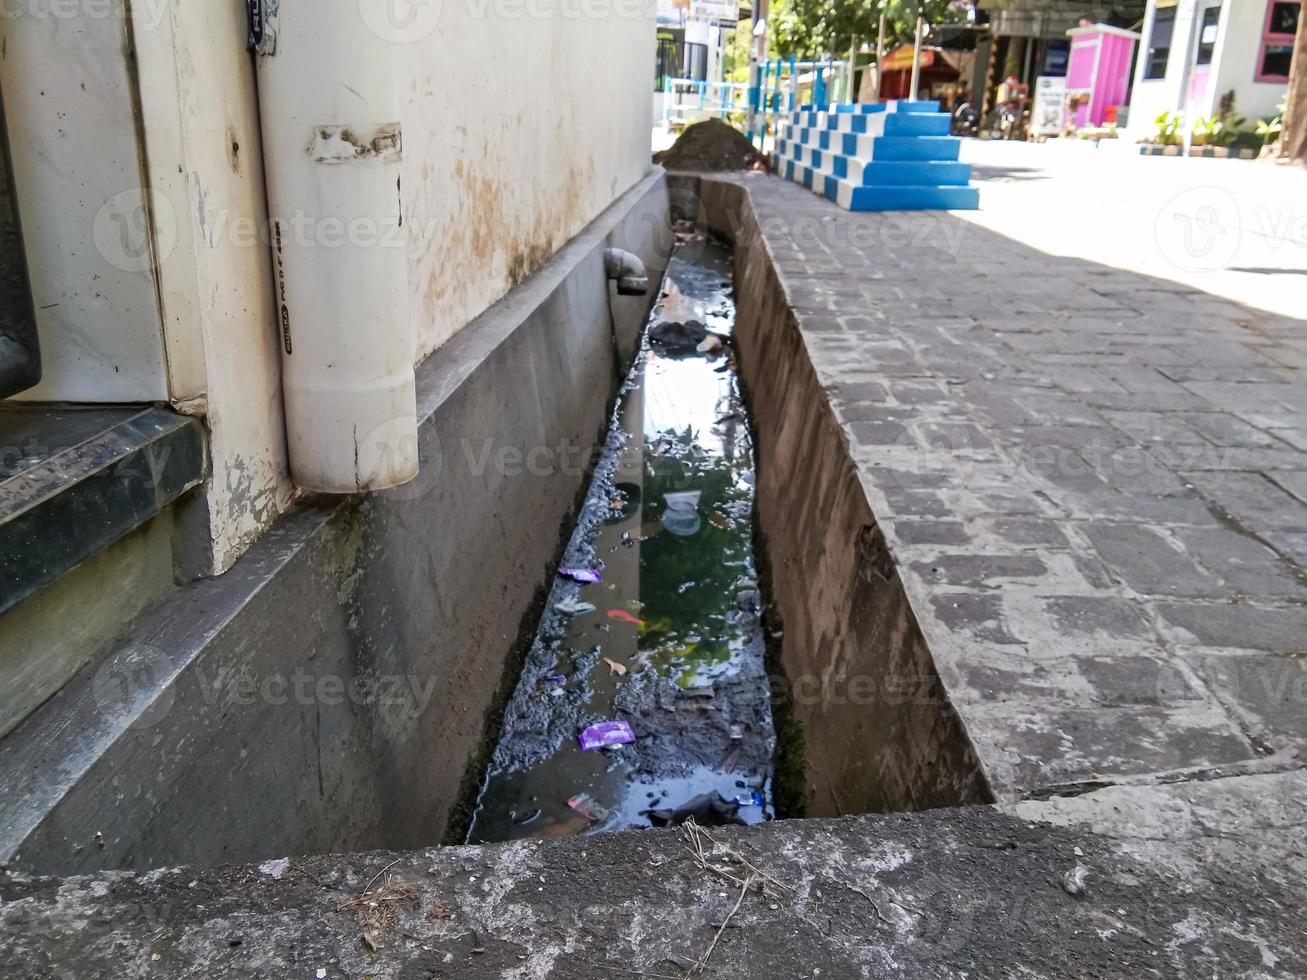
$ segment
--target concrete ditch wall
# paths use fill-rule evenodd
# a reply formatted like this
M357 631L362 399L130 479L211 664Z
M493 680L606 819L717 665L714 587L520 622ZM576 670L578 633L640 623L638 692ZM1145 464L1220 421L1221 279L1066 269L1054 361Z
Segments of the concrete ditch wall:
M791 716L802 733L803 813L811 817L991 802L992 796L965 729L949 703L887 547L857 476L841 431L807 353L792 308L768 254L744 186L730 181L673 176L669 195L677 210L698 210L698 218L735 241L737 313L736 344L756 429L759 521L771 570L770 594L784 624L780 658Z
M617 297L603 274L602 252L609 244L640 254L656 283L670 249L665 181L657 170L620 199L528 279L423 364L418 375L422 476L410 486L356 500L310 502L283 518L223 577L179 587L140 616L104 660L91 664L0 744L0 862L45 873L252 861L285 854L431 845L457 823L469 773L478 774L487 731L518 643L586 478L585 464L603 432L617 383L629 363L653 297Z

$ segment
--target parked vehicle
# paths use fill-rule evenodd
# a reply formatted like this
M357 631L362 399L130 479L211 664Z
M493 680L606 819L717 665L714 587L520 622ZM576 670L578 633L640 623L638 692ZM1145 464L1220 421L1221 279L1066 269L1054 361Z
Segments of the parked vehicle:
M950 134L957 136L978 136L980 121L980 109L969 100L964 100L954 108L951 117Z
M1011 140L1026 140L1029 127L1029 88L1014 76L1009 76L999 87L997 93L997 104L990 117L987 129L992 138Z

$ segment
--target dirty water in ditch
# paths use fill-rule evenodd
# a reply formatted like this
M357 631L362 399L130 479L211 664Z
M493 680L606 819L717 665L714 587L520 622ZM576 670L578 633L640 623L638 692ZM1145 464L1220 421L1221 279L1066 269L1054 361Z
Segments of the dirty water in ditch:
M753 544L754 463L750 431L732 355L734 316L730 250L698 234L683 231L635 364L620 392L607 440L515 692L505 710L502 731L473 814L469 843L581 834L676 824L692 815L699 824L756 823L771 818L774 735ZM608 743L583 749L582 741Z

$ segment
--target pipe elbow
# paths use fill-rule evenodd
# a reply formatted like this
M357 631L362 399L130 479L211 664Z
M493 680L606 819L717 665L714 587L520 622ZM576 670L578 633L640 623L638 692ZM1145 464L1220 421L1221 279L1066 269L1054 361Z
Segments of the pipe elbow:
M647 272L641 259L629 251L616 248L607 248L604 252L604 265L606 277L617 282L618 295L643 295L648 292L649 284Z

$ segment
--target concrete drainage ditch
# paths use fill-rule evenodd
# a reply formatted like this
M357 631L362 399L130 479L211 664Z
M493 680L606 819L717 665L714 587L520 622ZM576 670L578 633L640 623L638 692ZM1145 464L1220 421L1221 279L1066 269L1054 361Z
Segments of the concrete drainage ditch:
M858 479L850 451L807 352L793 309L769 256L745 188L732 181L672 177L673 208L734 241L737 296L736 346L756 436L758 529L768 561L763 582L784 631L776 661L782 715L792 727L781 766L795 795L785 809L794 816L833 816L992 802L993 796L966 730L950 705L884 539Z
M475 812L470 842L667 825L693 815L700 823L755 823L771 816L774 735L752 532L755 481L749 428L730 346L734 320L730 251L699 232L683 230L638 360L621 391L609 437L520 680L505 713L503 732Z
M752 238L743 192L731 184L675 181L672 200L690 202L674 215L685 228L646 338L643 354L623 388L608 444L505 719L501 739L482 787L468 840L474 842L660 826L683 822L751 824L777 816L835 815L989 802L991 798L966 736L946 697L774 273ZM615 745L585 744L605 724L620 734ZM738 331L732 277L741 276ZM766 597L772 597L766 640L761 620ZM736 240L735 257L712 237ZM750 424L740 380L755 410Z
M784 235L760 236L745 178L671 181L673 213L730 235L739 294L733 344L741 387L752 408L754 560L769 611L763 621L778 752L712 768L766 789L777 816L817 817L677 832L577 833L636 824L622 792L609 794L611 825L556 797L639 785L643 754L617 755L577 784L574 769L534 802L525 783L498 797L495 781L517 757L500 754L473 837L538 835L537 839L458 847L427 847L450 827L462 839L455 789L466 771L480 785L497 682L516 685L514 628L534 637L541 616L524 591L553 578L560 552L583 573L605 554L604 583L627 587L632 553L727 510L657 506L659 533L626 547L621 534L635 527L632 486L598 495L598 534L560 543L554 534L584 490L580 479L470 477L460 466L427 467L428 492L300 513L220 584L198 587L161 641L202 632L184 664L136 710L111 713L75 688L26 737L23 754L0 743L0 855L0 973L7 977L400 977L837 976L1302 975L1300 843L1307 785L1301 771L1209 771L1179 780L1149 776L990 806L991 786L946 698L888 549L814 367L823 327L798 282L788 301L771 259L787 270ZM603 245L631 249L662 274L638 226L667 212L667 186L656 176L461 339L441 365L425 366L423 440L438 432L450 459L488 432L597 433L607 417L607 399L632 358L647 311L599 288ZM404 669L447 678L426 711L402 721L363 704L292 714L193 690L185 671L203 665L211 678L238 653L268 669L371 670L396 603L420 621L384 651ZM596 652L580 645L591 583L557 588L559 648L528 659L519 690L571 705L550 744L562 745L597 719L637 724L602 657L630 670L641 650L633 631ZM668 688L742 658L695 658L683 634L657 665ZM64 874L113 867L160 870L32 879L19 868ZM261 606L213 602L253 584ZM821 819L824 814L913 809L929 812ZM718 748L740 720L710 724ZM498 550L512 545L518 567L507 576ZM587 683L605 699L580 710ZM520 735L512 700L503 734ZM251 741L248 763L235 763L240 739ZM748 580L730 580L737 611ZM752 200L767 209L770 189L756 187ZM282 624L287 608L316 611ZM927 618L938 655L949 652Z
M418 369L422 474L414 485L358 500L314 501L290 516L226 576L181 587L137 620L113 649L0 743L0 860L11 867L51 874L258 861L289 855L423 847L439 841L478 840L674 823L690 812L737 822L982 803L991 796L964 729L950 709L739 183L655 175L638 185L537 273ZM479 465L485 447L594 446L630 365L653 297L612 297L602 266L606 246L632 250L659 282L672 250L671 215L733 243L734 254L708 237L684 244L671 281L729 343L713 358L648 351L624 397L616 430L640 434L610 448L611 470L585 505L584 534L559 541L587 487L584 471ZM581 751L574 739L600 721L624 721L651 736L624 750ZM604 564L603 584L553 583L563 550L570 565ZM333 699L293 697L304 677L315 695L330 680ZM424 695L393 706L375 695L387 691ZM279 701L262 696L268 679L284 683ZM731 278L736 286L734 329L729 325Z

